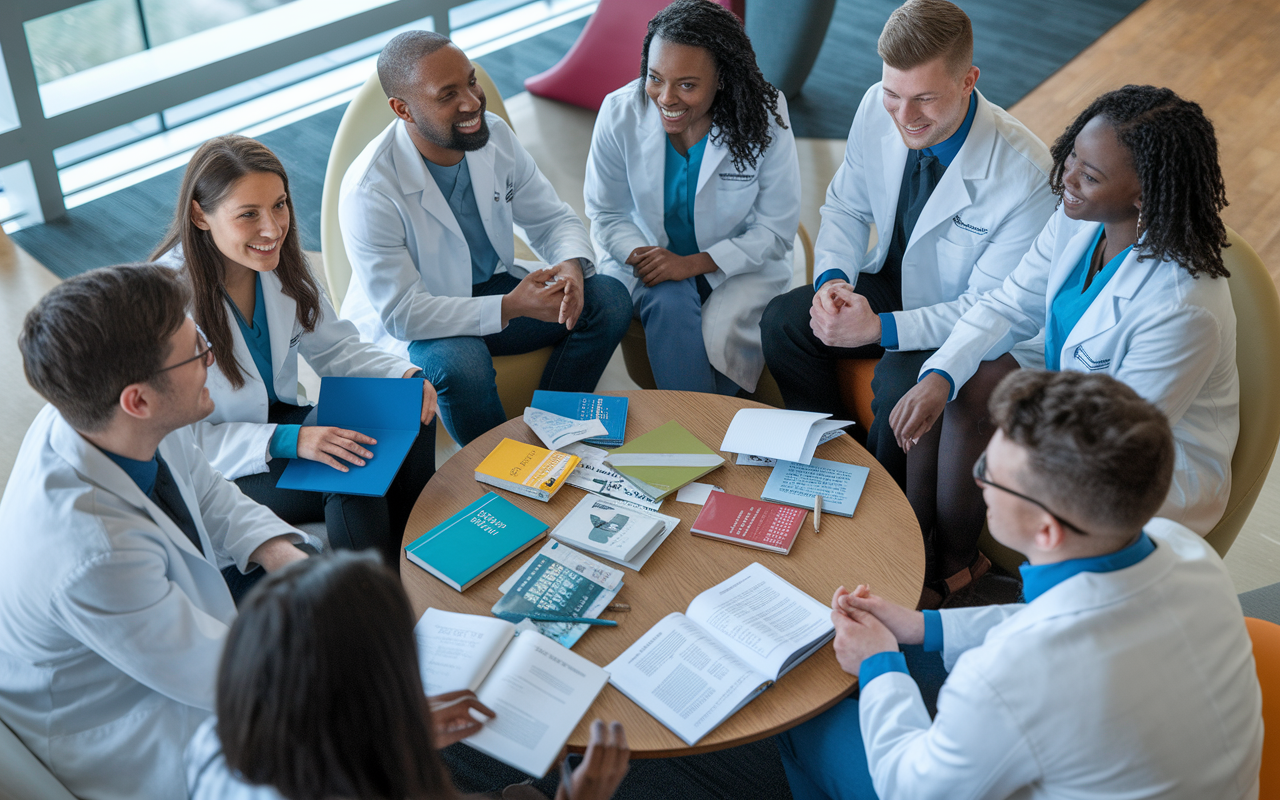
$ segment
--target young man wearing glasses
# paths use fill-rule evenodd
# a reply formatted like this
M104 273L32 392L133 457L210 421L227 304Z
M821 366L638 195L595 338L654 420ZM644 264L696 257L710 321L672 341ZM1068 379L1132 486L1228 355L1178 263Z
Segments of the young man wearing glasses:
M995 390L990 406L998 429L973 474L985 494L991 534L1023 555L1024 604L916 612L877 597L866 585L834 592L832 618L836 626L835 653L843 669L859 678L860 695L777 738L794 798L1105 798L1206 797L1257 798L1262 742L1261 696L1248 636L1232 583L1216 553L1196 533L1170 520L1150 519L1169 491L1175 455L1172 433L1162 413L1122 383L1099 373L1025 371L1014 372ZM898 644L940 652L948 670L932 722Z
M188 428L214 409L204 381L213 357L208 344L186 312L188 293L172 270L154 265L102 268L56 286L27 316L19 341L28 382L49 402L27 431L0 506L0 717L71 792L81 798L186 798L181 751L213 706L215 667L236 608L220 567L246 573L260 565L270 572L306 555L295 546L308 538L244 495L210 467Z

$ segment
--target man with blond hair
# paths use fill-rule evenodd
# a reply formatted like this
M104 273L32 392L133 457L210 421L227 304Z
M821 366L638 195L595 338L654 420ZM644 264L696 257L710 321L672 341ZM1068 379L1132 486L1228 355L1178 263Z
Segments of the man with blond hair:
M931 351L915 352L924 330L949 329L978 294L998 286L1026 252L1055 207L1047 182L1051 159L1046 146L1022 124L985 99L975 87L980 71L974 64L971 20L948 0L910 0L891 14L878 41L884 79L868 89L854 117L843 162L829 186L817 240L814 285L797 288L769 303L761 323L765 357L788 408L844 414L836 379L836 359L883 357L875 372L874 421L866 445L902 486L906 482L905 456L889 426L889 412L917 379L918 369ZM1029 366L1043 365L1036 345L1014 353ZM949 304L920 315L908 312L941 303ZM868 250L873 224L879 236L875 246Z

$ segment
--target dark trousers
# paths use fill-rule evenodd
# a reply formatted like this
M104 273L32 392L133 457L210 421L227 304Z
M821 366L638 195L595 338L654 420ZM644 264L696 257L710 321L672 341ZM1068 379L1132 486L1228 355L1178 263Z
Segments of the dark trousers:
M375 548L391 568L398 571L400 546L410 512L435 469L435 420L431 424L421 426L419 434L384 497L374 497L281 489L275 486L290 459L275 458L268 462L268 472L242 477L234 481L245 495L269 508L283 520L292 525L324 521L330 546L336 549L360 550ZM276 402L269 411L269 422L280 424L303 424L314 409ZM236 601L263 576L260 567L243 576L235 566L223 571Z
M901 487L906 486L906 456L897 443L889 424L890 413L899 400L916 383L920 367L934 351L897 352L884 350L878 343L855 348L832 347L822 343L812 331L809 313L815 293L812 286L801 286L773 299L765 309L761 322L763 349L767 365L778 384L787 409L824 412L843 417L848 413L841 400L837 383L836 361L840 359L880 358L872 383L874 420L867 434L867 447ZM880 273L860 274L854 291L866 298L873 312L882 313L902 310L900 287L896 275L887 277Z

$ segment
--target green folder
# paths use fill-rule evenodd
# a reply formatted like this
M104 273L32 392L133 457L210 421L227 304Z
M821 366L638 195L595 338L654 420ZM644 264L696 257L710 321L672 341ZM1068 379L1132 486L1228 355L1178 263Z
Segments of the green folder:
M610 452L604 461L641 491L656 500L660 500L685 485L709 473L723 464L725 460L695 437L678 422L673 420Z

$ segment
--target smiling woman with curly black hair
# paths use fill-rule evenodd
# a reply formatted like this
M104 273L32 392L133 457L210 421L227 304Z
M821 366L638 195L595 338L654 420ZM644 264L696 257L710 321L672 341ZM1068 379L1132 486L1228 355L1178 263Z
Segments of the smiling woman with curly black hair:
M622 279L631 291L636 314L644 326L650 365L658 388L729 394L754 390L764 365L758 324L766 303L789 286L800 199L798 160L783 96L762 76L740 19L710 0L677 0L652 18L642 47L640 78L606 97L596 123L586 174L585 203L603 273Z

